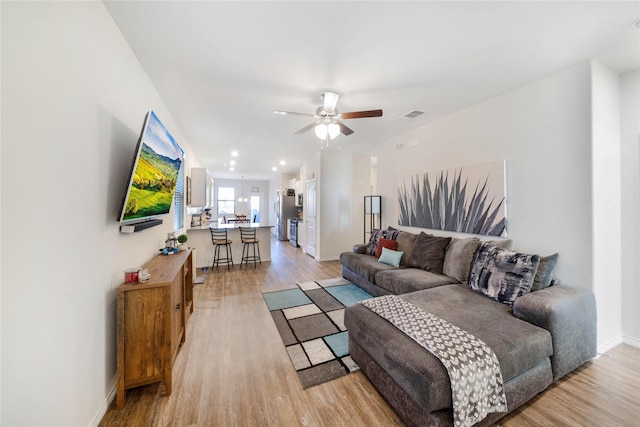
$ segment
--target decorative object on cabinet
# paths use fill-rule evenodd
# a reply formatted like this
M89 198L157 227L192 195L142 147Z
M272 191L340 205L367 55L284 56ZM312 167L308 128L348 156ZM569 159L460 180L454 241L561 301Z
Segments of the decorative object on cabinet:
M373 230L381 228L381 196L377 195L372 195L368 196L364 196L364 229L363 242L366 243L368 242Z
M179 349L186 338L186 324L193 310L192 250L185 250L170 257L156 256L143 266L150 276L148 283L122 284L117 289L117 407L122 408L125 404L125 394L127 389L157 382L164 382L164 392L167 396L171 394L172 386L172 368Z
M186 244L187 240L188 242L188 237L186 234L182 234L177 237L178 245L178 249L182 250L186 250L188 247Z

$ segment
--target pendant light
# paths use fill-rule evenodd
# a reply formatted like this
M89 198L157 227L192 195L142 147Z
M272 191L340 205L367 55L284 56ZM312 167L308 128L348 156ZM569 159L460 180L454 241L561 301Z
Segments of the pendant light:
M246 202L249 200L245 197L244 193L244 189L243 176L241 178L241 195L238 199L238 202Z

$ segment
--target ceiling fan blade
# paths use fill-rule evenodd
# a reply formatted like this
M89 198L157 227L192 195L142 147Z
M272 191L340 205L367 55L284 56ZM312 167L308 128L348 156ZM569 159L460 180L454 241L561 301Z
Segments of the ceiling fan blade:
M352 112L342 113L340 114L340 118L345 119L361 118L376 117L380 117L383 115L383 111L380 109L376 110L372 110Z
M326 91L323 95L323 111L329 114L334 113L336 108L337 102L340 95L338 93Z
M354 133L354 131L339 121L336 121L336 122L340 128L341 133L347 136L353 133Z
M314 122L301 129L294 133L297 134L302 134L315 127L319 122Z
M275 114L284 115L299 115L309 117L317 117L313 114L296 112L281 111L279 110L273 110L274 115Z

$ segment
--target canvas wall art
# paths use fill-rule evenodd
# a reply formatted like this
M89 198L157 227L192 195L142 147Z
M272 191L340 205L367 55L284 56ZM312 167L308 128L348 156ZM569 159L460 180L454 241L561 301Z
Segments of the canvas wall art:
M412 175L404 179L398 186L399 214L398 225L492 236L507 236L506 187L506 161L499 161L490 163Z

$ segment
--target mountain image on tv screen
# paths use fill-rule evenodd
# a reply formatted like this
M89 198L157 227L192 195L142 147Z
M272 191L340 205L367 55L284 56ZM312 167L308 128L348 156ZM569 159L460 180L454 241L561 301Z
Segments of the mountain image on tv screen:
M132 176L124 209L122 220L125 221L169 213L171 206L180 168L183 160L183 151L152 111L150 112L142 134L135 169Z

